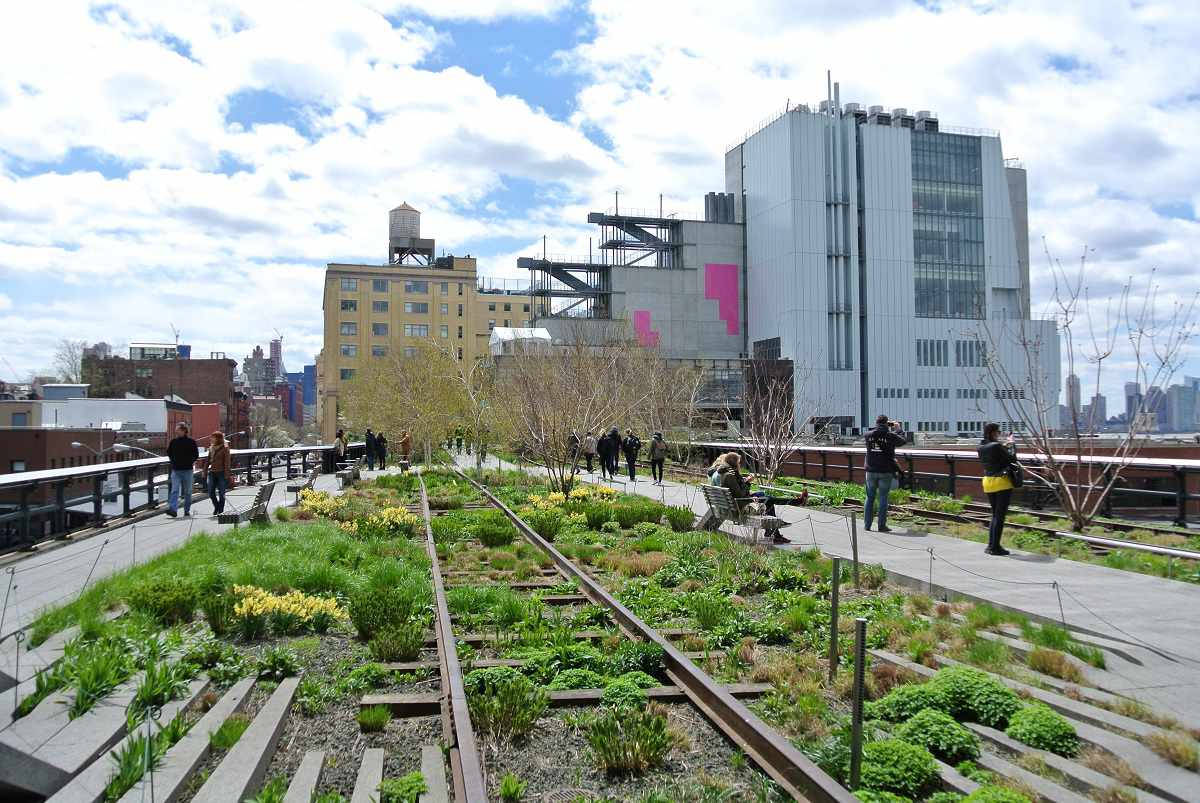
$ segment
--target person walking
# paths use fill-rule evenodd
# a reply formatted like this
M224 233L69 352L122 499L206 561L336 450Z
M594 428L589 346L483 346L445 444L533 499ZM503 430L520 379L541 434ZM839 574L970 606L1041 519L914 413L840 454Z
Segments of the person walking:
M406 430L402 430L399 442L399 457L400 461L407 463L411 462L412 440L410 433Z
M649 448L649 455L652 473L653 483L661 486L663 483L664 466L668 448L661 432L654 432L652 438Z
M991 422L985 425L982 440L977 450L984 472L982 483L991 508L992 515L989 527L989 539L984 553L999 556L1005 556L1011 553L1001 546L1001 537L1014 486L1011 473L1020 469L1011 432L1003 441L999 424Z
M463 427L460 425L455 428L454 437L457 454L461 455L463 450Z
M387 441L383 433L380 432L376 434L376 451L379 462L379 467L381 471L386 468L387 450Z
M190 516L195 464L199 458L199 451L196 441L191 438L188 425L180 421L175 428L175 436L168 445L167 453L170 460L170 467L167 515L174 518L177 514L181 494L183 498L184 516Z
M612 443L610 433L604 432L600 437L597 443L597 451L602 479L614 479L611 468L613 459L610 453L617 447Z
M628 470L630 481L636 481L636 466L638 455L642 446L640 439L631 428L626 428L626 435L621 444L626 459Z
M377 449L377 440L375 435L371 429L367 428L365 434L365 455L368 469L373 470L375 465Z
M224 512L226 493L231 484L232 476L231 454L222 432L212 433L208 456L206 483L209 497L213 504L213 513L218 515Z
M576 430L572 429L567 439L567 457L572 465L577 465L580 455L581 441Z
M895 448L906 443L899 423L890 419L885 413L877 417L874 428L865 436L866 450L865 464L866 476L866 494L864 510L865 530L871 530L876 514L876 503L878 503L877 528L879 532L891 532L886 523L889 501L889 494L899 470L895 457Z
M610 457L609 470L610 478L615 479L615 475L619 469L619 462L622 440L618 427L614 426L609 431L608 435L610 444L609 459Z
M596 456L597 452L597 440L589 429L583 440L583 451L588 473L593 473L593 460Z
M340 429L337 431L333 445L335 466L344 463L347 444L344 430Z

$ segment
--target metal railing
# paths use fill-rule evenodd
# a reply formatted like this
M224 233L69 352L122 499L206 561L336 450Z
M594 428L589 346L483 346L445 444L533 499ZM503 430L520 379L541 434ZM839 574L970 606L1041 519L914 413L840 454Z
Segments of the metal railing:
M1174 502L1174 525L1186 528L1189 515L1189 503L1200 501L1200 495L1188 490L1189 476L1200 475L1200 459L1132 458L1121 469L1123 476L1104 498L1102 509L1103 515L1112 515L1114 503L1146 500ZM904 486L910 489L920 488L956 496L965 491L965 483L974 483L973 488L979 487L983 473L978 456L973 451L918 448L898 448L895 456L904 463L901 473ZM783 464L785 474L807 479L865 481L864 447L799 446ZM1040 510L1053 501L1053 491L1032 481L1016 492L1033 509ZM1102 455L1090 455L1079 458L1062 454L1063 461L1069 465L1077 462L1099 468L1104 484L1116 467L1117 461ZM1147 477L1159 475L1174 485L1168 491L1129 485L1131 471ZM710 459L722 451L743 451L746 444L734 442L702 442L691 445L704 451ZM917 470L919 461L941 461L946 471ZM1018 458L1023 465L1036 466L1041 462L1036 454L1018 452ZM963 466L971 466L974 470L964 473ZM1084 490L1089 486L1076 484L1076 488Z
M156 509L163 500L157 490L169 483L169 458L164 456L76 467L13 473L0 475L0 495L16 498L0 502L0 552L29 548L41 540L63 536L75 529L104 527L107 523ZM318 465L325 473L333 470L333 445L319 444L286 447L231 450L231 473L245 484L304 475ZM364 450L362 442L348 446L347 456L355 457ZM202 484L203 472L195 473L192 493ZM207 459L207 450L202 450L201 462Z

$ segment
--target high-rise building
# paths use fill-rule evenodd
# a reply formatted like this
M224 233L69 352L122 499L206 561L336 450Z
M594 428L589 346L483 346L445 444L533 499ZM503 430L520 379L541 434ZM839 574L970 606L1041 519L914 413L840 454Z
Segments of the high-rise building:
M1124 384L1125 411L1125 422L1130 423L1134 422L1135 418L1142 408L1143 398L1141 391L1140 383L1134 382L1128 382Z
M273 362L277 373L277 379L285 375L286 371L283 361L282 352L282 338L271 339L269 346L270 350L270 358Z
M992 360L1005 367L1007 376L1025 377L1027 357L1018 341L1025 338L1037 352L1037 397L1056 404L1060 385L1058 336L1053 322L1030 319L1025 297L1028 285L1028 260L1022 260L1027 215L1022 192L1024 170L1007 166L996 132L944 129L931 113L841 104L832 98L815 113L803 106L777 117L726 153L726 190L736 197L746 245L748 353L764 343L777 343L780 357L794 362L796 374L823 390L822 401L797 413L864 428L882 411L923 433L977 434L988 419L1016 429L1001 405L1031 398L1034 389L1021 384L986 391L985 375Z
M1164 404L1166 412L1166 420L1162 428L1168 431L1181 432L1191 432L1196 430L1197 422L1197 390L1191 385L1171 385L1164 395Z
M1142 403L1142 410L1152 416L1147 420L1152 420L1155 424L1154 428L1158 430L1168 430L1172 428L1167 409L1167 399L1166 395L1159 386L1149 386L1146 391Z
M1081 413L1081 383L1079 377L1073 373L1068 375L1066 382L1066 403L1068 408L1076 413Z
M1106 397L1101 394L1094 394L1088 407L1089 414L1087 419L1093 432L1103 428L1107 420L1107 406Z

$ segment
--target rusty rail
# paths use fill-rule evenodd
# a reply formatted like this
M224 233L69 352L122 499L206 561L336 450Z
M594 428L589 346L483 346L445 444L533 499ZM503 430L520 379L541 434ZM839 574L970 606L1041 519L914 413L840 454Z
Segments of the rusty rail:
M487 801L485 776L469 713L460 662L458 658L442 575L431 526L431 516L425 484L418 471L422 513L425 523L427 552L430 560L435 602L435 622L441 678L443 721L443 736L450 747L450 763L456 801Z
M679 651L665 638L633 613L535 531L485 487L456 467L450 468L469 482L510 519L524 537L551 557L564 575L576 581L582 593L594 603L608 609L616 622L630 635L657 644L663 649L668 676L715 725L793 798L821 803L856 803L856 798L797 749L781 734L761 720L744 704L733 697Z

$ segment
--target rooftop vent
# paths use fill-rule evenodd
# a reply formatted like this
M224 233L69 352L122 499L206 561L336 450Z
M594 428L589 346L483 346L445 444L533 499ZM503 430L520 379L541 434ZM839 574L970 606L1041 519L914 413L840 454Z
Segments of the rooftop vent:
M853 102L844 104L843 109L846 114L854 114L862 110L861 104Z
M868 110L869 114L873 115L882 114L884 111L884 107L880 105L871 105Z
M882 125L891 125L891 116L880 106L870 106L868 121L873 124Z
M828 114L830 111L832 106L831 101L827 100L821 100L818 107L820 113L824 114Z
M925 110L917 111L914 128L918 130L935 132L939 130L938 119L932 112Z

